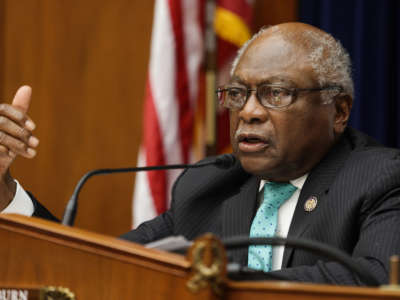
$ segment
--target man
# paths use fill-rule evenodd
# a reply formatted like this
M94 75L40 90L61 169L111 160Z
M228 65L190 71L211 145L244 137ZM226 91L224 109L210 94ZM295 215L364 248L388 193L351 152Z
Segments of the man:
M233 65L231 82L217 91L221 101L230 111L230 129L232 146L238 161L232 168L224 169L213 166L187 170L179 177L174 186L171 209L122 237L143 244L166 236L182 234L190 240L205 232L212 232L221 237L240 235L261 236L274 235L308 238L329 244L348 253L382 283L388 282L388 257L400 252L400 151L382 147L361 133L346 127L352 105L353 89L348 55L339 43L326 33L309 25L297 23L287 23L265 29L254 36L241 50ZM361 280L339 264L300 250L251 246L247 249L229 252L230 260L262 270L284 279L298 281L343 284L362 284ZM18 94L12 104L23 109L7 106L3 111L3 153L1 206L9 206L15 191L13 180L6 174L15 154L29 156L35 146L30 135L32 129L25 114L29 102L19 100ZM11 135L24 146L17 147L10 141ZM34 199L37 210L46 213ZM20 113L18 118L14 116L16 110Z

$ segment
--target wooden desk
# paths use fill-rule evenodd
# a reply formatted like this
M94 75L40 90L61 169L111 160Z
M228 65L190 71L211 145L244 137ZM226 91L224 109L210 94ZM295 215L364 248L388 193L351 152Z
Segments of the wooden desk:
M369 288L343 287L283 282L236 282L225 279L223 283L224 294L219 298L209 286L196 293L191 292L187 287L187 282L193 275L192 262L183 256L146 248L142 246L115 238L65 226L39 219L13 215L0 215L0 287L11 286L60 286L67 287L76 294L76 299L153 299L230 299L235 300L264 299L292 299L296 300L311 299L351 299L355 300L378 299L387 299L400 300L400 292Z

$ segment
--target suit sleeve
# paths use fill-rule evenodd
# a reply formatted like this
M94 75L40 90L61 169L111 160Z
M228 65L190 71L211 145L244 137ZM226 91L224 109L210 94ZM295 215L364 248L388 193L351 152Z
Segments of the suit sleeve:
M145 222L140 225L135 229L128 232L120 236L121 239L123 239L142 244L144 244L173 235L173 221L172 214L170 210L169 210L164 213L149 221Z
M53 215L42 205L39 202L33 195L33 194L27 191L28 194L31 199L34 206L34 212L32 216L39 217L47 220L56 222L60 222L60 220Z

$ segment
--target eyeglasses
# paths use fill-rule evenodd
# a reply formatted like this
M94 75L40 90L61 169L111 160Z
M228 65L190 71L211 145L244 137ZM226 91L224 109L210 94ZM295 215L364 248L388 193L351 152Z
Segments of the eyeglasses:
M299 92L310 92L328 90L332 90L341 93L344 89L340 86L335 86L335 85L318 88L286 88L278 85L268 84L262 84L255 89L251 89L246 87L232 86L221 87L216 90L217 96L219 101L222 106L231 110L238 110L242 109L253 91L256 92L257 98L262 105L267 108L278 109L286 107L293 103Z

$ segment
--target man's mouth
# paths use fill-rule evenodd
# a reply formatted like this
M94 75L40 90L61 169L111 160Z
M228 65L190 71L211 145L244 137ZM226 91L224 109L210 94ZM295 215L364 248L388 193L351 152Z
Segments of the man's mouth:
M264 137L258 134L242 133L237 136L238 147L240 151L245 152L258 152L263 150L269 146L268 140Z

